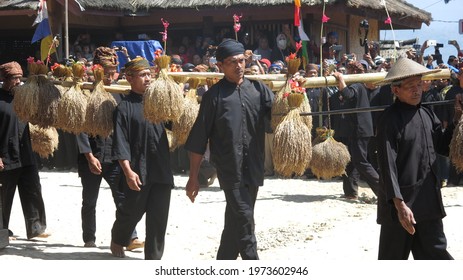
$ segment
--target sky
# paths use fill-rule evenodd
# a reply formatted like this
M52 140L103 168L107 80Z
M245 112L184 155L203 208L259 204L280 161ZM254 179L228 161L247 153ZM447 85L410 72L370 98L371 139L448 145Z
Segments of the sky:
M463 51L463 34L459 34L458 21L463 18L463 0L450 0L446 5L444 0L404 0L416 7L431 13L433 19L429 26L423 23L420 30L394 30L394 33L396 40L404 40L416 38L419 38L419 44L423 44L427 40L435 40L439 43L443 43L444 47L440 49L445 64L450 55L456 55L457 51L455 47L447 44L449 40L456 40ZM382 30L380 33L380 40L392 40L393 38L391 30ZM434 48L428 48L423 55L434 54Z

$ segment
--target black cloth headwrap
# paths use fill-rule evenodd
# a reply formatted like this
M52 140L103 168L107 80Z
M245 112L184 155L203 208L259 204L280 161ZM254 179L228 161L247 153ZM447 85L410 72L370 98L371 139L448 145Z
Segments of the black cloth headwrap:
M227 39L218 45L218 47L216 51L216 60L218 61L222 61L228 57L240 54L243 54L245 50L243 44L235 40L231 39Z

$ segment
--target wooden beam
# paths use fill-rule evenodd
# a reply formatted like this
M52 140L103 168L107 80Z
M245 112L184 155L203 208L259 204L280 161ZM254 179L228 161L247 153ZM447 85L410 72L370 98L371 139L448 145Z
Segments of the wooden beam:
M25 9L23 10L0 10L0 15L1 17L10 16L31 16L36 15L36 11L35 10Z

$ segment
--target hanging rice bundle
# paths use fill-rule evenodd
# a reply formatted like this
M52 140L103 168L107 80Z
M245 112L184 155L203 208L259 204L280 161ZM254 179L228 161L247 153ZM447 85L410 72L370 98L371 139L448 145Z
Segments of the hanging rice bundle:
M27 61L28 61L28 66L29 76L26 82L21 86L13 88L12 92L14 93L13 107L18 117L21 121L26 122L36 123L37 116L38 112L39 94L40 87L44 83L49 83L49 81L45 78L48 71L47 66L40 61L35 62L34 58L29 57ZM44 77L44 79L39 79L39 76Z
M298 72L301 62L301 60L300 59L295 57L296 54L291 54L287 59L288 70L288 74L292 76Z
M41 158L46 159L53 155L54 151L57 150L59 142L59 138L57 130L53 127L43 128L35 125L29 124L31 142L32 146L32 150L38 154Z
M322 178L327 180L345 174L345 169L350 160L350 154L347 147L342 143L336 141L333 137L335 131L325 128L327 127L320 127L316 129L317 133L317 136L314 140L314 144L312 148L312 158L310 164L310 168L312 172L318 179Z
M160 68L159 77L151 82L145 93L143 102L144 106L144 117L149 121L153 123L157 123L169 121L177 121L180 117L182 113L184 97L183 96L183 90L167 73L167 69L170 62L170 57L165 55L156 57L156 65Z
M271 126L274 132L278 124L282 121L284 117L291 109L295 108L299 108L299 112L311 112L310 104L307 97L305 93L305 89L300 86L299 82L291 79L289 79L284 87L276 94L272 108L272 113ZM308 115L304 116L301 116L304 124L311 130L312 128L312 116ZM298 98L299 100L291 105L288 103L295 102L288 99ZM294 95L291 93L299 93L298 95Z
M30 122L45 128L51 126L55 126L57 119L57 112L59 100L61 96L59 90L54 85L47 77L48 70L47 66L43 67L43 62L39 61L38 60L35 64L32 57L28 61L28 65L30 69L31 73L37 73L37 84L38 90L37 92L38 96L37 113L31 118ZM32 70L33 68L37 68L37 70Z
M461 117L457 125L454 130L450 145L450 150L449 157L452 163L455 167L457 171L462 172L463 170L463 117Z
M190 88L184 100L183 105L183 112L178 121L173 121L172 126L172 132L176 140L176 145L180 146L185 144L191 130L197 117L199 110L199 105L196 98L196 89L199 84L199 79L191 78L189 81Z
M38 95L39 87L37 86L38 78L35 74L34 76L30 76L27 80L22 86L14 87L12 91L14 95L13 104L13 108L16 114L20 120L24 122L28 122L35 118L37 114L38 108Z
M273 152L273 162L275 169L275 171L285 177L290 177L294 174L300 176L306 171L310 163L312 154L311 147L311 134L309 128L303 123L299 109L292 109L284 118L282 122L277 126L274 133Z
M59 80L72 80L73 73L71 68L61 64L55 63L51 66L52 76Z
M285 116L289 111L289 106L285 97L286 93L289 93L291 90L289 81L287 81L286 85L279 91L275 94L274 101L271 111L272 111L271 122L271 127L274 132L276 128L281 122Z
M104 70L100 65L94 65L93 70L95 78L95 86L89 97L87 104L85 118L84 131L91 136L100 136L104 138L110 136L113 130L113 113L117 105L116 101L112 95L106 91L103 84Z
M78 82L82 81L82 78L85 73L85 66L81 63L74 63L72 66L72 73L74 77L74 83L63 92L58 106L58 121L56 126L66 132L77 134L83 132L84 128L86 114L87 102L87 97L83 94L82 90L78 84Z

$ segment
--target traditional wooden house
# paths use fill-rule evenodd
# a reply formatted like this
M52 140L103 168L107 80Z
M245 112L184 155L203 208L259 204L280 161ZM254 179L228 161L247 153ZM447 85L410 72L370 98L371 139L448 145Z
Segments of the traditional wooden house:
M233 14L242 15L240 35L248 33L254 45L257 32L265 32L270 38L270 44L274 44L274 38L282 29L283 24L294 24L294 0L181 0L177 1L167 0L113 0L109 1L93 0L47 0L51 29L54 34L61 34L63 39L59 53L62 57L67 36L71 48L80 34L89 34L93 44L103 45L121 36L126 40L135 40L149 38L160 41L162 28L161 17L169 22L169 43L173 46L181 44L182 38L187 37L193 42L196 37L210 37L213 41L219 33L233 32ZM431 14L417 8L405 1L397 0L370 1L364 0L327 0L325 13L330 19L321 30L323 7L323 0L300 0L302 5L300 11L306 33L315 44L320 45L323 35L331 31L336 31L339 35L339 43L344 46L343 52L363 54L363 48L360 44L365 33L360 32L360 23L366 19L369 24L367 40L379 40L379 31L385 29L390 29L390 25L383 23L390 15L394 29L419 29L423 23L430 25ZM27 44L33 34L36 27L32 27L39 1L13 0L0 1L0 29L2 33L0 44L1 60L8 60L26 52L32 52L39 47ZM297 28L292 28L292 32L297 36Z

